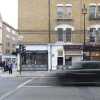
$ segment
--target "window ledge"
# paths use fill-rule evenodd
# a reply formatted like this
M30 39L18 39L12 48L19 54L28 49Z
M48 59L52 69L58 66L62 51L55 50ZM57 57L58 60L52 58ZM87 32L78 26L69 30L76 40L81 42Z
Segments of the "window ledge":
M57 17L56 20L59 21L67 21L65 20L69 21L72 21L74 19L71 17Z

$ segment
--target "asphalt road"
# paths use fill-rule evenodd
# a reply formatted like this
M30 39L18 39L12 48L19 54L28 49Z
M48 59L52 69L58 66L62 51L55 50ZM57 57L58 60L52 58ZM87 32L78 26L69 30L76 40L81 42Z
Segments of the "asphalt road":
M21 77L17 78L16 77L14 78L0 78L0 100L100 100L100 87L98 86L99 87L93 86L63 86L55 85L55 81L56 82L54 78L48 78L50 77L45 78L41 77L43 78L25 78Z

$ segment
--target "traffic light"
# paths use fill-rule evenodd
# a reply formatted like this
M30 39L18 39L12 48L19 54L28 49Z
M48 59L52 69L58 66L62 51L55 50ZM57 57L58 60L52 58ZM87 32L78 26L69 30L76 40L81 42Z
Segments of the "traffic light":
M26 50L25 46L23 44L21 47L21 51L23 54Z
M16 52L19 53L24 53L26 50L25 45L21 44L20 43L18 48L16 48Z

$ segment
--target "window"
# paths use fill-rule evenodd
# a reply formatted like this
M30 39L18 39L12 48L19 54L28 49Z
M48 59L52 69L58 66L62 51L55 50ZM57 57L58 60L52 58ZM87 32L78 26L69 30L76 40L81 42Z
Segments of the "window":
M9 33L11 31L9 27L6 27L6 29Z
M92 18L96 18L96 6L95 5L91 5L89 8L89 17Z
M72 57L70 57L66 55L65 56L65 65L72 65Z
M71 28L67 28L66 31L65 35L66 33L66 42L71 42Z
M90 28L90 42L96 42L96 28Z
M2 22L0 22L0 28L2 28Z
M59 17L63 17L64 13L64 10L63 6L57 6L57 16Z
M16 34L17 33L13 30L12 29L12 34Z
M100 28L98 28L97 37L97 42L100 43Z
M71 19L72 15L72 6L70 5L66 5L66 15L69 19L70 16Z
M7 41L6 46L9 47L10 45L9 41L8 43Z
M7 33L6 38L8 38L9 40L10 37Z
M63 55L63 50L61 49L62 50L58 50L58 57L62 57Z
M98 18L100 18L100 6L99 4L97 14Z
M16 44L12 44L12 47L15 48Z
M10 53L10 50L6 49L6 54Z
M58 41L63 41L63 29L62 28L58 28L57 33L58 31Z

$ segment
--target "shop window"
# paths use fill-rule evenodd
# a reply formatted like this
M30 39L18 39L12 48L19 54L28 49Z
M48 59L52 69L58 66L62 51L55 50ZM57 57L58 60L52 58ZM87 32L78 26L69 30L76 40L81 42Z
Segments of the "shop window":
M65 56L65 65L72 65L72 57Z

